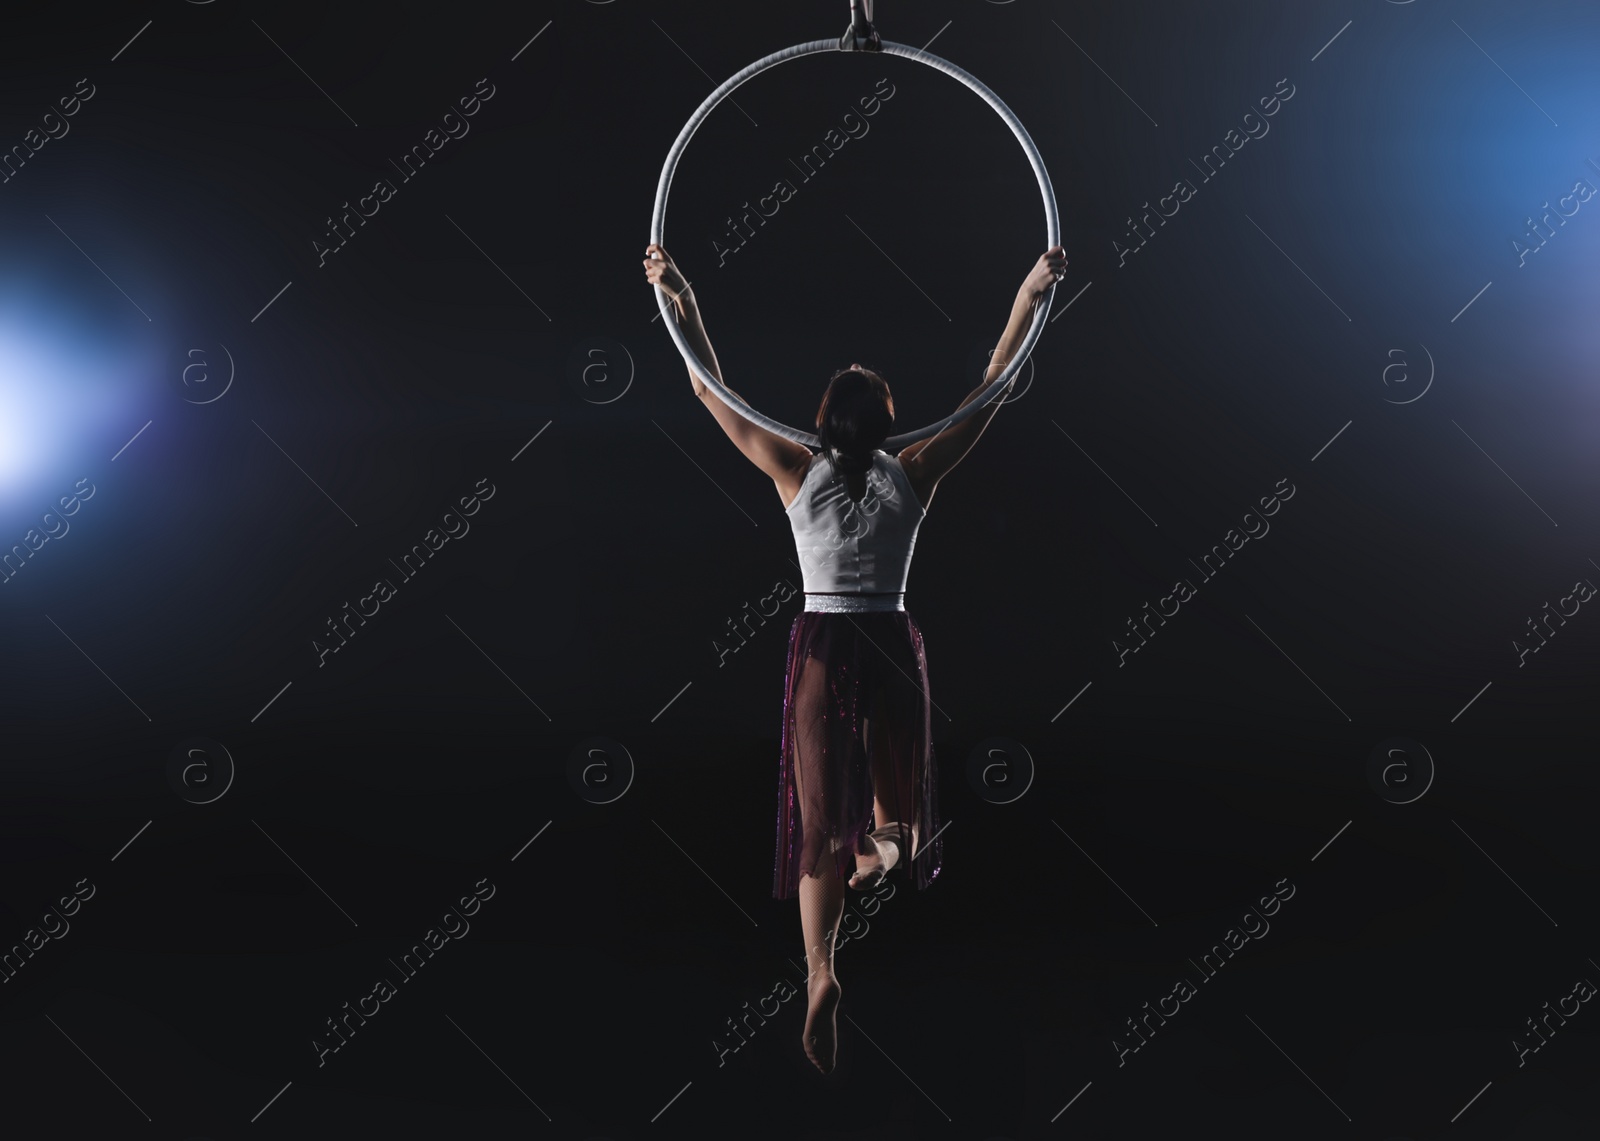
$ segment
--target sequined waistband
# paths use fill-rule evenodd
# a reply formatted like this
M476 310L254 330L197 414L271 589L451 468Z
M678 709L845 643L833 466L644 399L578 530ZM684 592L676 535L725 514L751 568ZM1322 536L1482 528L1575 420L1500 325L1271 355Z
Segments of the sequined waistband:
M881 594L827 594L807 593L805 598L804 610L814 612L846 613L892 611L905 611L904 596L902 592Z

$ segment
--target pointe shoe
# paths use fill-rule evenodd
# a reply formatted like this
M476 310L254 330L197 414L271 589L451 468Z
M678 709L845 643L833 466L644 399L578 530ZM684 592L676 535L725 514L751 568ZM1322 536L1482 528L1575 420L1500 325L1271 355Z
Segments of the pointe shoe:
M900 825L896 822L892 822L870 833L880 855L880 863L872 868L856 871L849 880L849 887L858 890L868 890L874 887L898 864L900 855Z

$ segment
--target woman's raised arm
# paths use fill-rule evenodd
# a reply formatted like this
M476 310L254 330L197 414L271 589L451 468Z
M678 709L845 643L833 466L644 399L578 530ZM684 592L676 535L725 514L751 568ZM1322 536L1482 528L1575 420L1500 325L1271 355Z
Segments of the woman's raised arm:
M927 439L909 445L899 453L899 458L924 504L928 502L938 481L959 463L986 428L1003 401L998 395L989 404L960 423L947 428ZM1036 307L1048 291L1061 277L1068 260L1061 246L1053 246L1042 254L1019 288L1005 329L997 344L981 383L959 405L957 411L979 397L1011 360L1025 338Z
M787 499L812 456L811 450L750 421L728 406L719 395L688 369L694 391L742 453L777 484L781 496ZM717 358L707 336L697 303L688 283L664 247L653 243L647 247L644 263L648 282L663 289L672 301L672 312L692 349L711 375L726 386Z

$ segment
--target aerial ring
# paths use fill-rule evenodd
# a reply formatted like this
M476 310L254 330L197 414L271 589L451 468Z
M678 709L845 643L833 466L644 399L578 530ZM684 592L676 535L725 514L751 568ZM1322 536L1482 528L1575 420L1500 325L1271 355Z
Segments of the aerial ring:
M820 40L790 47L766 56L733 75L708 96L684 126L668 154L659 179L651 226L651 244L663 244L666 205L673 175L690 138L719 103L749 79L784 62L813 54L839 50L838 40ZM1040 154L1018 118L986 85L964 70L939 57L915 47L884 41L881 52L923 62L957 79L982 98L999 115L1019 141L1036 176L1046 216L1046 248L1060 244L1058 210L1052 186ZM950 416L915 431L892 436L884 442L883 449L893 452L959 423L989 403L1007 387L1027 359L1046 322L1055 287L1053 282L1035 311L1032 323L1016 356L982 394ZM669 313L671 301L664 290L657 286L658 304L668 330L690 370L728 406L748 420L790 440L812 448L820 447L817 435L782 424L745 403L708 372Z

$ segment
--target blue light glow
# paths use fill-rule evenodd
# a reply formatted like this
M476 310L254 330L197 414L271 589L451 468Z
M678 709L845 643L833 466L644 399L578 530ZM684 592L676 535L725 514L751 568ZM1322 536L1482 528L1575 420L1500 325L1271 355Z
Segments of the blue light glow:
M103 473L114 451L146 421L160 412L160 337L146 325L106 328L102 319L91 325L74 297L52 296L13 277L0 283L0 511L34 511L59 485L92 471Z

